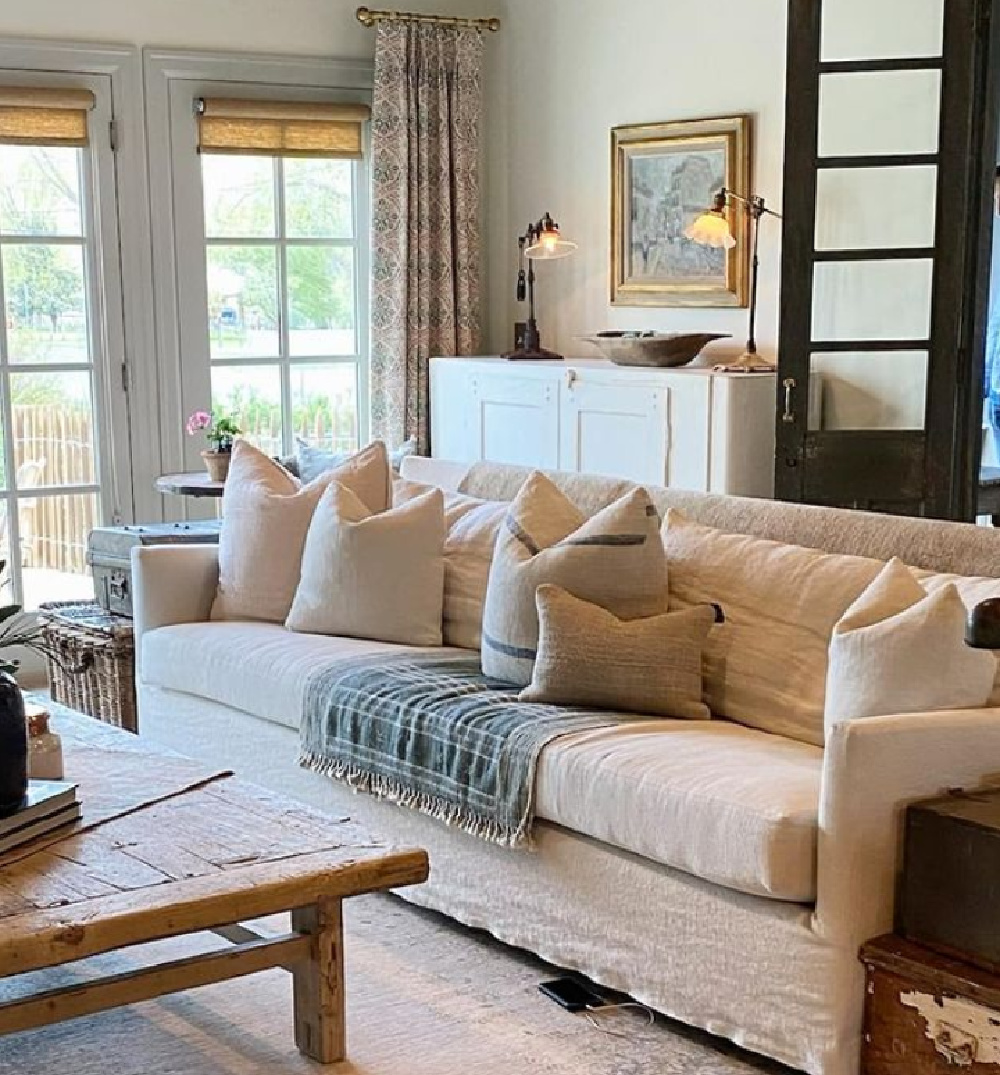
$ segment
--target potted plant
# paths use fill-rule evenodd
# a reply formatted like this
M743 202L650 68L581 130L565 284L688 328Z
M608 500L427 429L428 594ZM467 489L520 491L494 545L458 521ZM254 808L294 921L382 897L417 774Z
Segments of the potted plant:
M187 420L185 428L188 435L193 435L203 431L210 448L201 452L210 480L224 483L228 474L234 439L242 433L234 418L225 415L218 417L206 411L196 411Z
M8 651L16 647L25 647L41 653L47 652L36 617L23 614L20 604L8 604L0 608L0 817L10 816L18 809L26 793L28 781L28 734L23 695L14 677L19 667L19 661L10 657ZM0 578L5 571L6 561L0 559Z

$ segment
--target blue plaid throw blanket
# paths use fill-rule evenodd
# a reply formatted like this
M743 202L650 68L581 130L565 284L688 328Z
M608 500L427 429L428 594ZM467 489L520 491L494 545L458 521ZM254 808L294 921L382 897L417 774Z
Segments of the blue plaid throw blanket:
M351 658L331 664L313 675L307 687L301 734L301 765L343 781L355 788L417 810L479 837L510 847L528 844L534 811L534 782L537 759L545 744L567 733L612 725L619 721L606 713L519 701L517 690L483 676L478 657L451 654Z

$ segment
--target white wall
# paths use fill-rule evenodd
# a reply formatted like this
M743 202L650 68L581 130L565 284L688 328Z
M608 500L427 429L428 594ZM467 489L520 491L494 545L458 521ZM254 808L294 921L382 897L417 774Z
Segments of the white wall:
M30 0L20 3L8 0L0 5L0 35L18 35L197 49L326 55L341 58L369 58L373 54L374 34L354 19L359 0ZM409 0L405 8L420 11L476 13L481 9L480 0Z
M578 356L594 353L574 336L606 328L720 331L735 335L730 351L741 352L747 329L747 311L610 307L609 295L610 195L610 128L623 124L687 119L748 112L756 115L754 189L780 211L783 147L786 0L717 0L713 4L683 0L499 0L494 9L504 22L491 58L488 128L489 345L494 351L511 345L512 323L521 310L514 301L518 233L547 209L581 248L573 258L540 267L538 315L546 344ZM777 300L780 264L780 225L773 220L763 223L759 338L762 352L773 353L777 336Z

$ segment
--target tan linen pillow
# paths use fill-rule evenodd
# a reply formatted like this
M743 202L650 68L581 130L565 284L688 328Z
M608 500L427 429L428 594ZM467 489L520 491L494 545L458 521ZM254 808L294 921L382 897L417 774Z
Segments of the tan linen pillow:
M646 490L636 488L588 520L548 478L538 472L531 474L508 509L498 537L489 577L482 635L482 670L490 677L522 687L530 684L538 640L538 616L535 603L536 588L545 582L557 584L583 600L592 601L625 620L667 612L669 599L666 568L657 513Z
M871 716L985 706L992 690L998 660L989 652L971 649L964 644L966 609L954 583L927 593L904 563L894 558L849 608L834 629L830 645L825 704L826 735L837 722Z
M542 584L535 593L540 628L538 650L530 685L519 693L521 700L611 709L625 712L697 720L710 720L711 713L702 700L702 651L718 611L709 605L625 622L597 605L576 598L558 586Z
M466 494L444 491L444 509L446 526L443 636L446 645L476 650L480 648L483 617L489 574L498 534L508 507L508 502L483 500ZM394 504L401 504L435 487L401 478L394 483Z
M258 620L281 623L286 619L299 581L303 547L315 507L329 484L338 481L351 488L371 512L385 511L391 500L391 481L385 444L375 442L346 461L342 466L304 486L276 462L247 442L236 441L222 504L223 520L219 544L219 584L211 615L213 620Z
M816 745L824 742L824 700L828 649L834 625L885 565L881 561L853 556L837 555L740 534L733 534L696 524L671 508L664 523L663 538L668 564L672 611L713 602L722 606L727 621L712 628L705 652L705 694L712 713L769 732Z
M302 560L301 578L285 625L292 631L329 635L342 635L417 646L440 646L442 642L442 619L445 527L442 492L435 489L400 506L373 515L352 491L336 482L323 493L309 528Z

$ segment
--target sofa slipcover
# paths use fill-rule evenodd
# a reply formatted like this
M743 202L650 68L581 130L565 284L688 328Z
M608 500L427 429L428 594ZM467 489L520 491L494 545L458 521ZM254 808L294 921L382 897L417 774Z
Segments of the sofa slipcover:
M816 888L815 852L822 750L725 721L691 722L638 718L632 723L558 739L542 752L536 776L536 813L540 818L736 890L785 900L812 901ZM141 672L146 684L199 696L297 730L307 677L326 661L367 654L421 652L412 648L363 640L292 633L277 624L214 622L172 625L146 633L142 639Z

